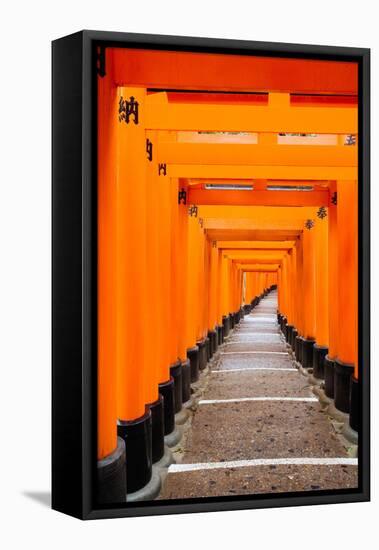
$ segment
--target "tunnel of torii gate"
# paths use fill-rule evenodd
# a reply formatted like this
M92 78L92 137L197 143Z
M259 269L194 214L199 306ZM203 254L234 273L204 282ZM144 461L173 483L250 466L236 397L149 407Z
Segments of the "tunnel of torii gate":
M204 82L204 94L185 93L190 87L190 70L183 60L183 82L170 86L183 92L165 91L145 57L146 75L142 69L135 82L130 82L122 68L127 65L125 50L106 49L106 75L98 79L98 459L100 466L123 444L126 448L126 489L129 499L153 482L153 465L169 460L167 448L178 444L199 376L233 328L275 287L278 292L278 322L300 368L311 369L315 387L322 387L330 408L348 423L352 431L358 431L358 387L359 371L357 345L358 275L357 226L357 116L356 89L350 84L350 95L326 88L331 79L318 72L320 90L307 89L302 102L304 83L298 82L293 96L282 72L282 82L261 86L267 93L249 96L217 94L218 82ZM235 92L254 89L254 83L241 82L231 68L236 83ZM99 499L115 498L105 483Z

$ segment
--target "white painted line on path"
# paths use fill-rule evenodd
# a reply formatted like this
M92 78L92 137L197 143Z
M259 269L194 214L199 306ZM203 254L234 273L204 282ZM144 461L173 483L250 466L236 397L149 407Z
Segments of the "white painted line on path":
M342 457L330 458L305 458L283 458L261 459L241 460L209 463L177 464L171 464L168 469L168 473L176 473L203 470L218 469L237 468L253 466L289 465L301 465L328 466L337 465L358 466L358 458L346 458Z
M208 400L200 400L198 405L203 405L225 403L247 402L260 401L258 402L267 401L276 401L299 402L319 402L318 398L314 397L247 397L243 398L224 399Z
M222 374L232 372L253 371L288 371L296 373L298 373L298 371L295 367L291 368L279 367L280 368L271 367L273 368L267 367L248 367L244 368L237 368L221 370L212 370L211 373L214 374Z
M262 354L283 355L288 356L288 353L286 352L271 351L267 351L261 350L263 351L242 351L224 352L220 352L220 355L229 355L248 354Z

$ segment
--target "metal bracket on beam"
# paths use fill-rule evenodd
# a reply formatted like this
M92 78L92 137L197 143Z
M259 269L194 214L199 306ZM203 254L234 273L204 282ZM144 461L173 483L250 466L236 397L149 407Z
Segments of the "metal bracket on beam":
M187 192L183 188L179 191L178 196L178 204L182 204L186 205L187 197Z

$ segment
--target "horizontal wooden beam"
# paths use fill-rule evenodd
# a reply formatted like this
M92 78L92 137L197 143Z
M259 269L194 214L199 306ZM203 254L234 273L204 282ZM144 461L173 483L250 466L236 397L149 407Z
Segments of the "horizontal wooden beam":
M190 204L201 205L232 205L279 206L292 207L307 206L328 206L329 202L329 192L327 188L325 191L308 191L304 192L294 191L264 191L254 190L250 191L228 190L213 190L193 189L189 188L187 197Z
M268 258L283 258L287 254L287 250L283 249L256 249L258 250L246 249L242 250L240 249L224 248L222 253L233 259L242 259L257 258L261 259Z
M302 230L304 226L304 221L302 220L287 221L271 220L270 219L264 220L256 220L249 218L205 218L203 223L206 230L214 229L241 230L277 230L281 231Z
M288 166L331 167L356 167L358 155L356 146L298 145L271 145L247 144L181 143L159 143L157 154L158 163L193 165L224 165L263 166Z
M253 230L245 229L229 229L210 229L206 230L207 235L211 240L220 241L226 241L228 240L233 241L238 240L245 241L249 240L254 241L285 241L297 238L301 233L303 229L285 229L281 230L275 229L257 229Z
M147 96L144 121L145 128L149 130L200 131L245 132L340 134L356 134L358 130L358 111L356 107L309 107L266 105L268 106L196 104L174 103L157 103L153 101L149 102L149 96Z
M269 57L262 55L235 55L217 53L159 50L145 48L106 48L106 65L110 70L116 85L128 85L164 89L204 90L239 91L288 91L307 94L358 94L358 63L325 60L276 57Z
M281 242L275 241L264 241L266 242L258 241L216 241L217 248L228 251L229 250L282 250L287 250L292 249L295 244L295 241L285 241Z
M283 180L309 180L314 181L337 180L346 180L357 179L357 168L351 167L338 167L328 166L322 167L276 166L266 165L266 166L224 165L210 165L172 164L167 166L167 175L174 178L219 179L251 180L258 179Z
M258 264L236 264L237 269L239 269L245 272L274 272L278 270L280 264L263 264L256 263Z
M279 207L257 206L234 206L224 205L208 206L199 206L199 216L203 218L218 219L236 219L240 218L253 220L266 223L267 220L287 223L289 219L292 223L297 221L301 224L304 220L315 217L318 209L314 207L289 207L285 209Z
M232 255L227 257L236 263L242 265L254 263L263 263L268 265L280 263L283 259L284 256L281 256L262 258L258 256L253 256L250 258L239 258Z

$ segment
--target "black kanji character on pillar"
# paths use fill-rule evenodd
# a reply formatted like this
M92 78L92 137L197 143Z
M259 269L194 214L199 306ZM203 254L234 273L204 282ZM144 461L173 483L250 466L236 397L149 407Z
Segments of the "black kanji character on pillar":
M165 163L162 163L158 164L158 175L161 175L163 172L163 175L166 175L167 172L167 168Z
M317 214L318 218L323 219L327 216L327 212L325 207L323 206L321 206L318 211Z
M189 208L189 215L192 217L197 217L198 211L198 206L194 205L191 205Z
M152 142L148 139L146 139L146 147L147 157L149 161L152 161L153 155L153 146Z
M121 95L119 103L119 122L125 121L126 124L129 124L131 116L133 120L136 125L137 125L139 121L138 119L139 111L139 104L132 95L129 99L130 100L124 99Z
M305 227L309 230L313 228L314 226L314 221L311 219L307 219L305 223Z

